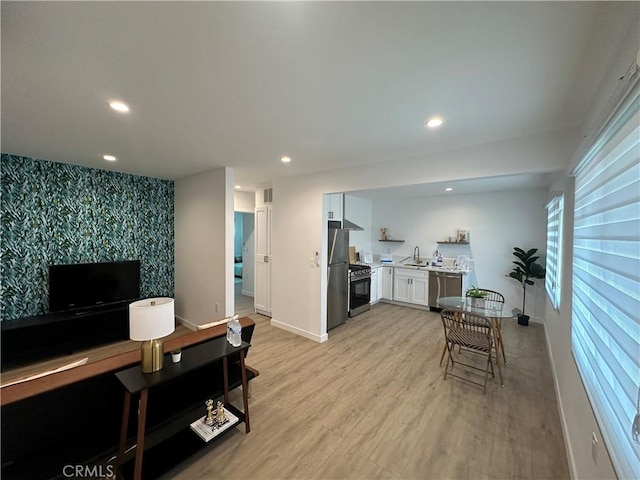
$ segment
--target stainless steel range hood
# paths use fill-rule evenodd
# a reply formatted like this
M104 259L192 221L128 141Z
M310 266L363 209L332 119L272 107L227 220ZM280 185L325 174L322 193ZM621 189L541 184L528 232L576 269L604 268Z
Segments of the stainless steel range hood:
M364 231L364 229L358 225L350 221L345 218L344 220L343 218L343 229L345 229L355 231Z

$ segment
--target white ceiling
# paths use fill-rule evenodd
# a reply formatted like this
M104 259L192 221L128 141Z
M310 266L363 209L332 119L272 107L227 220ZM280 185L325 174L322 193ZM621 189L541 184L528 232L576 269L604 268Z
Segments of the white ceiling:
M445 182L436 182L425 184L419 184L395 187L372 189L348 192L349 195L374 200L397 200L401 198L417 198L441 195L452 195L495 192L500 191L548 187L554 178L552 173L525 174L460 180ZM445 188L451 188L451 191L446 191Z
M173 179L223 166L235 168L237 181L247 185L263 185L278 177L393 160L579 126L599 85L612 54L638 10L637 2L111 2L2 2L2 152L143 175ZM427 131L422 124L433 114L443 115L447 123L437 131ZM129 103L132 111L126 115L115 114L106 104L115 98ZM119 158L110 164L100 158L107 152ZM288 166L278 160L285 153L294 159Z

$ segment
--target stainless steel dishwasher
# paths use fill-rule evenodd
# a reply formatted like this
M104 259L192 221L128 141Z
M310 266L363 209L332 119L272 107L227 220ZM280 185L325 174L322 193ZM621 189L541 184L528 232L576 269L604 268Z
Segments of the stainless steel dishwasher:
M438 300L440 297L455 296L462 296L462 274L448 272L430 271L429 278L429 304L430 310L437 309L438 311L442 309L438 305Z

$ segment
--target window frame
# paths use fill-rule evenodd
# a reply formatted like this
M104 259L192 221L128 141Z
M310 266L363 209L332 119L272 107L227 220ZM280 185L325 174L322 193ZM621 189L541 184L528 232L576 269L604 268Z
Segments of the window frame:
M547 205L547 234L545 288L548 298L555 311L559 311L561 301L562 269L562 252L564 209L564 194L556 194Z

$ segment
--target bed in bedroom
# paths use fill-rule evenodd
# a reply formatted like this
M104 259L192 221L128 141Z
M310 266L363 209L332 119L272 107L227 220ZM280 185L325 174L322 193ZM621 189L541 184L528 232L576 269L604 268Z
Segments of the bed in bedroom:
M243 267L242 258L241 256L238 256L234 258L234 276L238 278L242 278L242 271Z

